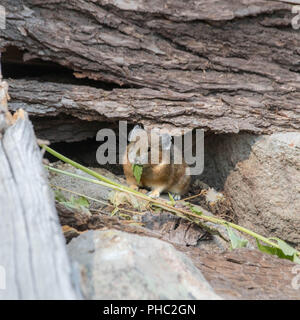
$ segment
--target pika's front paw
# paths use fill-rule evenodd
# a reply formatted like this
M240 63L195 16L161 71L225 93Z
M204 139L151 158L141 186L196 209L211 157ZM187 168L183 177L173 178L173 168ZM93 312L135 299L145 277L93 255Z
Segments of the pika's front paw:
M175 201L177 201L181 199L181 195L176 193L171 193L172 196Z
M160 192L157 190L153 190L149 192L148 191L147 195L152 198L159 198L160 196Z
M138 190L138 186L133 184L128 187L130 188L137 191Z

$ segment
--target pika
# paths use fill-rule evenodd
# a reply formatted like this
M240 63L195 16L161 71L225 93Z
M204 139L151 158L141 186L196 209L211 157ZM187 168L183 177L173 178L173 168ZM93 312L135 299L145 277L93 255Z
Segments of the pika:
M132 188L137 190L139 186L152 189L148 194L150 197L157 198L164 192L170 192L175 200L179 200L183 194L187 193L191 179L189 167L181 156L181 152L176 146L172 144L171 137L169 134L148 133L139 126L135 126L129 135L129 141L131 141L127 146L123 160L123 168L127 183ZM133 164L142 165L143 168L141 178L138 184L133 173ZM181 163L177 164L174 160L180 154Z

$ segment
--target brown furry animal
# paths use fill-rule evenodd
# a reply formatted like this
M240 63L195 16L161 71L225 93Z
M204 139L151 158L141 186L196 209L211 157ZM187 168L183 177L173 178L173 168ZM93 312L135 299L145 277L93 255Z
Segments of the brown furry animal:
M189 174L189 168L182 158L182 164L174 164L174 159L178 159L177 156L181 158L181 151L174 146L171 141L171 136L167 134L159 135L155 133L150 134L138 126L135 126L129 136L129 140L131 141L127 147L124 156L123 167L127 182L130 187L136 189L139 187L147 187L152 189L148 196L158 198L162 192L172 192L175 200L179 200L181 195L187 192L189 187L191 178ZM133 164L138 164L143 166L142 176L138 185L133 173Z

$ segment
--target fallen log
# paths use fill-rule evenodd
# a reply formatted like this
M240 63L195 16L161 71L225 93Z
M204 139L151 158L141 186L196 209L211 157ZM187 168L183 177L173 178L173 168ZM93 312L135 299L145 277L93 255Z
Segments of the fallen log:
M81 294L74 288L70 263L67 256L65 245L54 204L54 198L49 188L45 172L42 165L42 157L31 124L26 113L21 110L12 117L7 117L6 103L3 99L0 108L1 115L0 126L2 133L0 140L0 239L1 246L0 253L0 300L7 299L72 299L79 298ZM0 96L5 96L7 87L0 79Z
M2 4L7 10L7 28L0 31L0 50L12 46L24 51L23 59L28 62L35 58L57 63L75 71L74 75L79 78L87 77L91 79L107 82L127 87L122 90L105 93L91 89L78 90L68 102L68 95L72 95L64 85L55 88L53 95L44 98L57 100L62 95L60 90L68 92L67 97L60 102L69 113L93 118L99 113L108 120L129 118L136 122L143 118L146 125L151 126L202 128L215 132L236 132L243 131L262 133L299 130L300 111L298 102L300 97L299 56L300 34L292 29L291 22L293 17L291 4L267 0L233 1L179 1L150 3L145 0L136 2L100 0L96 2L85 1L3 0ZM25 95L16 97L13 92L13 103L24 102L28 109L38 107L40 102L33 105ZM30 90L37 92L30 83L24 83L22 88ZM41 98L49 88L49 83L38 92ZM44 101L40 105L50 109L50 104ZM75 98L81 99L78 104L82 110L78 111ZM96 112L91 111L93 104Z
M133 89L115 89L108 91L91 87L29 80L9 80L11 101L10 108L14 111L21 107L25 109L31 116L41 119L46 117L56 119L57 124L55 127L56 133L61 124L59 116L66 115L87 121L84 134L81 129L73 130L70 125L70 133L66 132L65 125L63 134L55 134L54 140L62 137L67 141L71 139L79 140L86 135L94 136L99 129L99 123L92 122L114 122L120 120L142 123L146 126L162 126L176 132L176 128L201 128L214 132L223 133L245 131L260 133L268 133L276 131L295 131L300 129L300 106L297 101L300 97L300 91L278 97L276 104L281 111L268 107L274 102L271 97L255 103L255 108L253 98L245 96L243 98L220 94L205 97L198 93L177 93L166 89L156 90L148 88ZM69 119L64 119L66 125ZM50 125L45 122L45 128ZM40 120L39 127L43 124Z

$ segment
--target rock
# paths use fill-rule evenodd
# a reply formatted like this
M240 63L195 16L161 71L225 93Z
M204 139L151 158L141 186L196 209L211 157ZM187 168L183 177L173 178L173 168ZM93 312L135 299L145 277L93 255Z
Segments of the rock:
M89 231L72 240L68 246L68 251L71 258L81 269L82 291L87 299L106 299L110 300L123 299L220 299L205 279L199 270L195 267L190 259L169 244L155 238L143 237L111 229L104 231Z
M49 175L49 180L52 185L62 187L69 190L74 191L81 194L87 195L92 198L102 201L108 200L110 193L112 189L107 188L103 186L61 174L50 172ZM66 171L80 175L88 178L98 180L90 175L68 164L63 163L59 161L54 163L54 167L58 169ZM89 168L100 174L116 182L124 184L124 179L113 174L107 170L102 168ZM103 207L102 203L91 201L91 208L96 209ZM68 200L72 194L65 191L60 191Z
M74 265L75 273L78 275L84 297L91 299L202 299L204 294L206 299L271 299L300 299L299 282L299 266L287 260L245 248L216 254L201 248L176 245L172 246L162 241L151 237L134 235L130 233L110 229L105 231L87 231L71 241L67 248Z
M278 237L291 243L300 248L300 170L300 132L295 132L273 134L269 136L259 136L248 134L213 136L208 137L205 142L205 169L200 178L211 186L224 191L226 197L231 200L232 207L238 219L238 223L268 237Z

